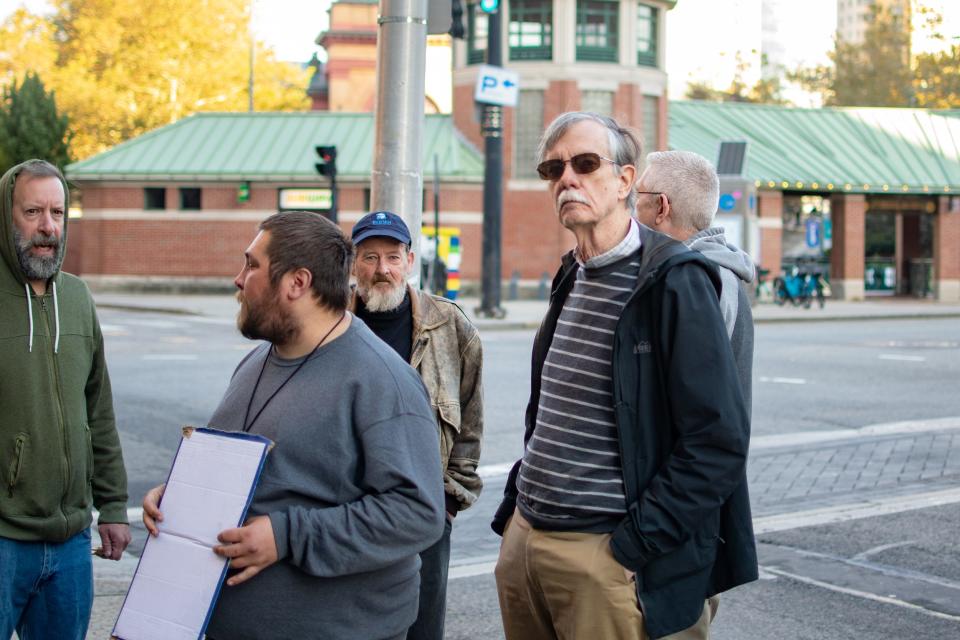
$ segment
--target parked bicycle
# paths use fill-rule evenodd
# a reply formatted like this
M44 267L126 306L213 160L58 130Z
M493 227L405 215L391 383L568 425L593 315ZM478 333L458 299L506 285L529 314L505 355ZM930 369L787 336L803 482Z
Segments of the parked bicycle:
M794 306L802 306L810 309L815 298L820 309L824 308L826 295L829 295L829 287L819 270L801 271L799 266L795 266L774 280L774 303L781 307L788 302Z

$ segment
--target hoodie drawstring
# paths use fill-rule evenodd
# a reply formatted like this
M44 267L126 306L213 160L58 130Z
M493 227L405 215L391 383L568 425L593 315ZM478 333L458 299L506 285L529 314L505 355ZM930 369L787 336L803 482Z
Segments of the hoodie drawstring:
M56 282L52 282L53 299L55 318L55 328L56 336L55 334L54 353L58 353L60 334L60 325L57 290Z
M30 285L25 282L26 300L28 309L29 327L28 351L32 353L32 347L34 335L34 320L32 310L32 298ZM58 354L60 334L60 323L56 282L53 282L53 298L55 321L55 332L54 353Z
M32 347L34 331L34 324L32 310L32 301L30 287L28 283L25 283L26 299L28 309L29 325L29 337L28 348L29 352L32 352Z

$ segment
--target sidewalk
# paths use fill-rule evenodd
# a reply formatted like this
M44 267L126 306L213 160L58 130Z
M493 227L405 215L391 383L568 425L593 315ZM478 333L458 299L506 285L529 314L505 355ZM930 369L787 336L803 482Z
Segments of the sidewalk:
M779 307L769 303L755 306L753 312L756 323L807 321L842 321L882 319L935 318L960 318L960 304L950 304L924 300L893 298L884 298L855 302L828 300L824 310L815 307L808 309L789 306ZM95 293L94 298L100 308L225 318L234 318L238 304L232 295L185 295L163 294ZM456 301L475 325L482 330L536 329L547 309L547 302L538 300L504 300L501 304L506 313L503 319L484 318L478 317L479 298L465 297Z

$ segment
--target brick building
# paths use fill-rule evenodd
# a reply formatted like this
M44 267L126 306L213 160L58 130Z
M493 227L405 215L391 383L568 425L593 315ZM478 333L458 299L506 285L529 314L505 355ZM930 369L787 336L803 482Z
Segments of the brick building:
M90 279L168 277L221 277L234 274L235 258L256 221L276 209L279 189L292 185L323 186L313 167L315 144L336 144L340 150L341 222L347 230L367 209L373 135L371 115L346 112L370 110L375 102L376 0L340 0L331 6L331 28L317 38L329 54L310 87L314 106L330 113L205 115L188 118L69 167L69 176L82 190L84 217L72 235L71 267ZM535 175L534 148L546 124L564 110L583 109L610 114L638 129L650 150L666 147L666 75L663 70L665 17L674 0L510 0L502 2L505 65L521 76L520 104L505 113L503 275L516 273L532 284L555 270L560 255L572 245L572 237L555 222L545 185ZM435 150L441 159L441 225L460 229L462 257L461 276L467 282L480 279L482 211L482 143L471 97L478 67L485 55L487 18L474 2L466 2L467 37L452 47L453 117L428 116L424 155L425 207L432 201L429 172ZM273 157L283 152L289 162L286 174L272 169ZM446 159L453 148L463 164L451 173ZM427 96L427 113L443 102L441 96ZM238 189L248 182L251 197L238 203ZM119 238L141 237L130 247ZM211 253L211 234L218 238ZM295 133L275 133L287 127Z

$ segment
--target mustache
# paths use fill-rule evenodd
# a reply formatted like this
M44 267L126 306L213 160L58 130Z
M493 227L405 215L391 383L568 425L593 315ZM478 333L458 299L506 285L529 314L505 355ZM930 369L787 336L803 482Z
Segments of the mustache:
M54 235L46 235L38 233L32 236L29 240L28 248L41 247L45 247L58 248L60 245L60 239Z
M557 198L557 206L561 207L568 202L575 202L585 204L589 204L585 196L577 191L571 190L563 190Z

